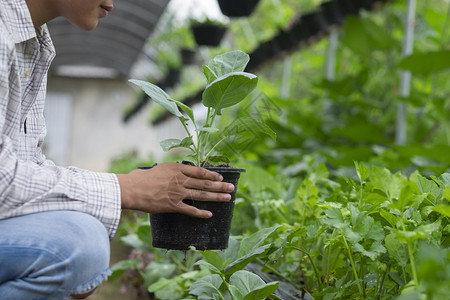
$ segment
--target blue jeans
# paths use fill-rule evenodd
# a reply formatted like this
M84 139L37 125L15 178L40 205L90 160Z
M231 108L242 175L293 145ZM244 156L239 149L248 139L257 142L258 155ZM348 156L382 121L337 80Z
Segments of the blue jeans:
M98 220L91 216L83 213L71 211L52 211L0 220L0 298L4 300L14 300L25 299L36 300L43 299L48 300L52 299L61 300L71 294L83 294L95 288L110 274L109 265L110 246L107 232L105 228Z

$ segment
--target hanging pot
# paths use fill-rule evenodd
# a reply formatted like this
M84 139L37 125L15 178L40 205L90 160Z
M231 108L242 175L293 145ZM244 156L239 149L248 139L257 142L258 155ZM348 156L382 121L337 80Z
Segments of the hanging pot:
M375 3L379 1L380 0L352 0L353 3L358 9L371 10Z
M358 15L359 13L359 6L356 4L355 4L353 0L336 0L334 1L338 4L337 5L344 16L351 15Z
M181 60L184 65L191 65L195 63L195 56L196 54L195 50L184 48L183 47L180 51Z
M320 11L314 11L301 16L300 20L293 25L290 31L292 36L296 39L299 45L306 45L311 44L314 40L322 38L326 34L328 33L328 27Z
M212 212L213 216L208 219L203 219L192 217L178 213L164 213L150 214L150 218L153 247L177 250L189 250L190 246L194 246L198 250L222 250L227 248L228 244L238 182L240 175L245 169L221 167L205 167L209 170L220 173L223 177L223 181L231 183L236 187L231 194L231 200L228 202L209 202L188 200L182 201L203 210L207 210Z
M241 17L250 16L256 7L259 1L260 0L218 0L218 3L221 10L223 14L229 17Z
M288 31L282 30L280 30L277 35L273 38L273 41L276 46L274 46L277 51L284 52L284 53L288 52L293 49L296 45L296 41L295 40Z
M219 25L213 24L197 24L191 26L195 40L198 45L207 46L216 46L220 45L220 43L227 30L227 27Z
M163 82L158 83L159 86L164 89L172 87L176 85L180 80L181 72L179 68L174 68L170 67L165 77L162 81Z
M341 11L340 12L339 6L337 1L328 1L321 3L320 8L321 8L322 14L329 27L338 26L342 24L344 20L344 16Z

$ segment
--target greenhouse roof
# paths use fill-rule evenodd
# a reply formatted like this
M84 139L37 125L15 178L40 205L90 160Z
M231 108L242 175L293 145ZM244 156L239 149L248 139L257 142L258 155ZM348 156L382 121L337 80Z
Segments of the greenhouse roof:
M127 77L131 69L141 53L146 42L170 0L122 0L114 2L115 8L107 18L100 20L98 27L91 31L84 31L74 26L61 17L52 21L48 25L57 53L50 72L54 75L59 75L81 77L101 77L114 78Z

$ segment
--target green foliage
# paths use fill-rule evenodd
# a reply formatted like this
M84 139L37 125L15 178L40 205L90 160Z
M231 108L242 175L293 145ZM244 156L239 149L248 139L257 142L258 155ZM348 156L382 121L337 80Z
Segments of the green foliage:
M417 2L417 17L413 55L402 57L403 23L406 1L395 1L377 12L363 13L357 18L348 18L339 32L339 42L336 54L336 79L326 79L323 73L327 50L327 39L292 54L284 63L275 61L258 71L259 94L254 93L230 109L224 109L215 127L238 133L250 121L234 122L236 116L264 121L277 134L276 142L265 134L252 134L253 142L235 140L217 147L223 153L241 148L239 165L248 171L240 180L229 248L223 251L188 252L188 268L182 269L173 254L158 253L158 249L146 249L156 254L155 261L177 265L173 274L156 280L161 291L171 291L165 283L174 282L180 299L262 299L271 293L275 300L281 289L274 290L277 284L285 283L294 290L310 294L316 299L447 299L450 282L450 143L448 65L448 3L440 0ZM253 18L232 22L231 29L237 36L235 42L243 49L254 45L288 23L281 15L292 17L296 3L281 8L279 16L261 8L272 7L277 1L263 2ZM406 145L395 145L395 126L397 119L397 104L405 102L408 134ZM405 69L412 72L410 97L399 97L400 74ZM259 263L263 272L275 276L270 279L251 273L248 266ZM203 70L209 85L218 77L212 64ZM140 240L139 229L133 229L135 247L142 249L148 243ZM284 73L290 74L290 88L281 97L280 88L286 84ZM116 269L135 268L137 262L132 259ZM225 97L210 101L219 107L229 102ZM268 20L270 29L260 25ZM266 14L272 14L271 18L261 18ZM264 128L256 121L254 127ZM204 131L216 131L207 126Z
M207 109L207 114L205 122L202 127L197 123L192 109L183 103L170 97L167 93L157 86L145 81L131 79L130 82L138 86L157 103L179 119L187 133L187 137L181 140L177 139L170 139L162 141L161 145L165 151L178 147L186 148L191 150L194 158L193 163L199 166L209 161L213 152L220 143L229 138L231 134L236 137L249 130L247 127L239 127L233 126L231 131L229 127L216 136L220 136L219 140L211 138L212 134L220 132L214 123L216 117L222 115L222 109L236 105L247 97L256 87L258 79L255 75L249 73L243 72L249 60L249 56L241 51L233 51L218 56L211 60L208 65L203 66L204 74L208 84L205 89L202 96L202 103ZM265 129L264 133L272 133L268 127L262 127ZM192 124L194 128L194 133L189 128L189 124ZM250 129L257 129L255 126Z
M253 223L257 228L247 227L241 228L242 232L230 240L228 249L221 251L189 251L183 264L175 253L165 254L149 247L151 243L148 223L143 223L129 235L123 237L122 241L142 251L150 251L159 257L141 271L142 280L151 292L157 293L159 299L243 299L262 299L266 297L276 297L278 281L284 281L298 290L307 290L315 299L329 299L392 298L400 296L425 295L430 299L440 299L450 282L449 261L450 233L449 204L450 174L446 173L438 177L426 178L416 172L407 177L399 173L393 173L384 168L357 163L352 177L342 177L334 181L323 164L312 161L306 166L306 176L302 179L288 178L281 174L272 175L260 167L245 165L252 178L243 177L239 195L246 200L237 204L242 215L251 210L256 217ZM276 273L279 280L265 282L257 275L245 269L251 263L261 263L265 269ZM113 265L113 279L128 269L136 269L142 262L135 258ZM272 185L255 185L254 181L260 178L271 181Z
M265 266L271 266L284 276L284 280L291 278L303 278L306 286L297 281L296 285L312 292L313 296L318 299L329 299L333 297L340 299L386 298L412 293L426 294L431 299L439 299L443 286L450 284L450 277L446 267L449 263L449 235L448 200L443 196L448 187L443 178L448 178L448 172L439 177L428 179L415 172L409 178L376 166L369 167L357 162L354 176L358 181L343 177L339 182L331 180L323 167L316 163L307 167L307 174L297 187L296 195L287 197L285 193L296 180L287 183L285 179L279 179L285 186L278 189L264 190L259 187L253 188L244 181L242 190L257 216L256 224L263 228L278 224L285 220L276 237L272 241L279 249L263 258ZM424 275L422 260L426 260L441 265L440 279L433 281ZM441 254L424 256L425 252L419 251L423 247L431 247L435 253ZM262 209L270 205L272 213L265 213ZM247 166L249 172L255 172L251 167ZM283 199L276 202L272 199ZM417 267L420 260L421 268Z

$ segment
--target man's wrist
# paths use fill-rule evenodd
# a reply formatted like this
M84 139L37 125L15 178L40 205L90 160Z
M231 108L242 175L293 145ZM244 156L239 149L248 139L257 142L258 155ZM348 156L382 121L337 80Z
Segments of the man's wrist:
M131 207L129 199L127 186L128 186L129 181L127 177L127 174L115 174L118 180L120 188L121 198L121 208L124 209L130 209Z

